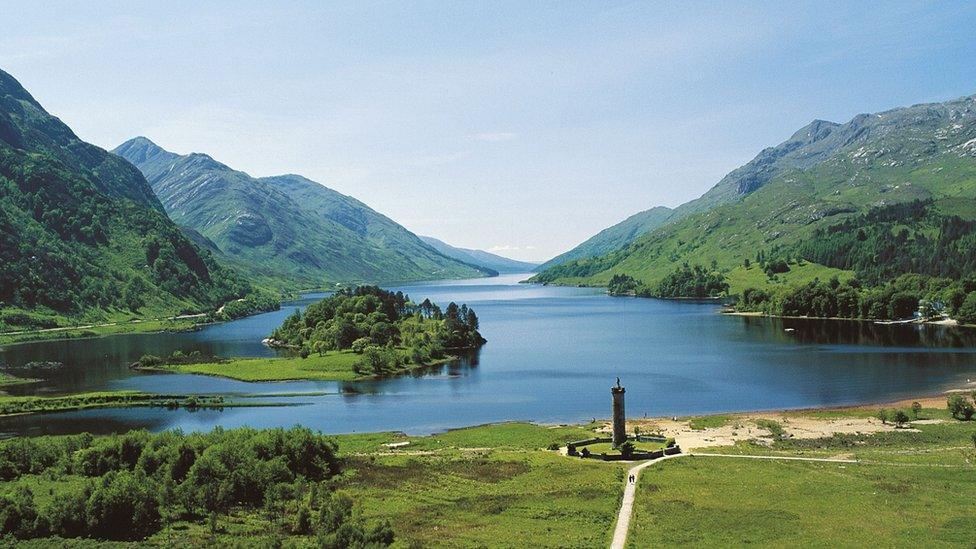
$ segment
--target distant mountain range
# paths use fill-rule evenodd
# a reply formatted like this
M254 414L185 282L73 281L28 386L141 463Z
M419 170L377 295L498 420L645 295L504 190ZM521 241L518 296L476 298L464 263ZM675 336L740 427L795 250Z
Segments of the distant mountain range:
M534 270L539 264L510 259L482 250L455 247L435 238L421 235L422 240L444 255L466 263L480 266L501 273L527 273Z
M357 200L298 175L286 175L256 178L227 166L204 154L179 155L165 150L144 137L138 137L121 144L113 152L135 165L146 177L170 217L193 234L198 244L216 249L218 256L262 283L278 287L307 288L322 287L339 282L387 282L487 276L494 274L493 270L463 262L439 252L406 229Z
M247 294L251 286L196 247L169 218L143 175L129 163L93 145L81 141L66 125L50 114L10 75L0 70L0 329L13 326L40 326L50 322L42 317L69 316L92 318L123 317L135 312L166 314L204 311Z
M533 280L540 282L605 285L614 274L626 274L652 285L684 263L711 265L725 273L735 289L747 284L764 283L764 278L744 264L758 255L808 257L797 245L817 239L846 220L894 204L925 200L937 216L955 215L964 220L976 218L976 95L942 103L923 104L874 114L861 114L844 124L815 120L779 145L764 150L747 164L731 172L701 197L672 210L666 220L619 249L593 256L549 263ZM820 254L817 262L804 262L779 279L785 281L824 277L843 272L852 262L833 261ZM940 235L940 228L919 228L919 237L931 239Z

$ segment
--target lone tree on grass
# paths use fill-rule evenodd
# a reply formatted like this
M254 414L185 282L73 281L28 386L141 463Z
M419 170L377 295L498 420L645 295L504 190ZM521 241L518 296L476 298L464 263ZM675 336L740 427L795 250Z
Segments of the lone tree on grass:
M922 409L922 407L920 403L916 401L912 403L911 408L913 415L915 419L919 419L920 413Z
M885 409L881 409L877 412L876 417L880 420L881 420L883 424L887 424L889 417L888 411Z
M907 413L903 410L898 409L894 415L894 420L899 428L904 426L910 419Z

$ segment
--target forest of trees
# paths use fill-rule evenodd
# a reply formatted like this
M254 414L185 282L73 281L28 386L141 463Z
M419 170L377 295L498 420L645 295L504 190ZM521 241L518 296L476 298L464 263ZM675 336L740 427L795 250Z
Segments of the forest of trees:
M699 265L690 265L686 263L670 273L655 286L648 286L628 275L614 275L609 282L607 288L609 294L615 296L630 295L642 297L685 298L702 298L717 297L727 293L729 286L723 274L714 269L709 270Z
M976 223L936 212L934 202L928 200L895 204L877 208L816 233L793 248L774 250L768 255L760 251L757 259L771 277L789 270L788 257L856 272L855 279L843 282L836 278L826 281L816 280L801 286L767 290L748 288L738 297L737 309L759 311L774 315L899 320L912 318L917 312L927 318L948 315L965 323L976 323Z
M334 490L329 480L340 471L336 441L300 426L285 430L217 429L209 433L185 434L175 431L151 434L143 430L108 436L81 435L11 439L0 443L0 479L17 485L0 497L0 532L22 539L51 537L111 540L141 540L160 530L168 522L190 520L208 524L216 530L219 517L235 510L265 512L277 529L286 534L317 535L321 547L383 547L392 543L395 536L389 522L367 523L353 516L353 501L346 495ZM33 476L40 476L60 486L52 498L42 505L32 482Z
M957 280L976 272L976 222L936 212L932 200L894 204L877 208L817 232L796 247L795 254L809 261L841 269L855 271L860 281L866 286L879 286L902 274L914 273Z
M53 164L53 160L38 155L27 160L0 148L0 316L7 309L35 310L42 307L62 315L77 315L106 310L137 311L151 302L182 301L188 305L183 312L199 312L245 296L254 291L249 283L216 263L209 252L199 250L160 212L124 199L111 199L95 191L86 180Z
M738 298L737 309L747 311L758 311L773 315L872 319L877 320L893 320L910 319L917 312L928 318L945 314L966 323L976 323L976 277L957 280L914 274L904 274L883 285L864 288L858 279L842 282L835 278L825 281L816 280L804 285L768 291L748 287Z
M428 299L417 305L401 292L390 292L375 286L360 286L354 289L344 289L308 307L304 313L297 311L270 335L277 344L297 349L303 355L350 349L364 356L357 368L358 373L381 375L395 371L405 359L415 364L427 364L430 360L442 358L451 351L477 348L486 342L479 332L479 320L474 310L465 305L458 305L452 302L443 310Z

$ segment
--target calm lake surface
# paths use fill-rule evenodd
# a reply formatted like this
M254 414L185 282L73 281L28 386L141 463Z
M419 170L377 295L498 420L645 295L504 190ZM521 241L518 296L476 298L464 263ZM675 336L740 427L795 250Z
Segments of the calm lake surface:
M329 433L395 430L416 434L496 421L576 422L609 416L609 389L618 375L626 389L627 415L650 416L823 406L887 400L938 392L976 379L976 331L933 326L883 326L859 322L766 319L718 315L717 304L609 297L599 290L517 284L529 275L511 275L498 278L416 284L399 288L418 301L426 297L444 306L451 300L476 308L487 343L476 355L417 376L353 383L317 382L247 383L203 376L135 373L127 366L144 354L167 355L179 349L223 356L272 356L276 353L259 342L290 313L322 296L309 296L273 312L188 333L127 335L91 339L19 344L0 349L0 362L16 368L33 361L58 361L66 365L58 371L14 371L20 375L43 378L43 383L9 388L11 394L55 394L77 391L125 389L167 393L248 394L325 393L313 396L271 398L297 406L188 411L148 408L91 410L0 419L0 435L120 431L134 428L208 430L217 425L262 427L304 425Z

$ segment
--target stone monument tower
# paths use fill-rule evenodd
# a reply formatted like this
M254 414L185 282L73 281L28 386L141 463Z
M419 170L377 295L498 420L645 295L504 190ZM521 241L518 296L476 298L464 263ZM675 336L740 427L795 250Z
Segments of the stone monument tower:
M624 404L624 398L625 388L621 386L619 377L617 377L616 386L611 388L612 398L612 443L613 447L617 447L627 440Z

